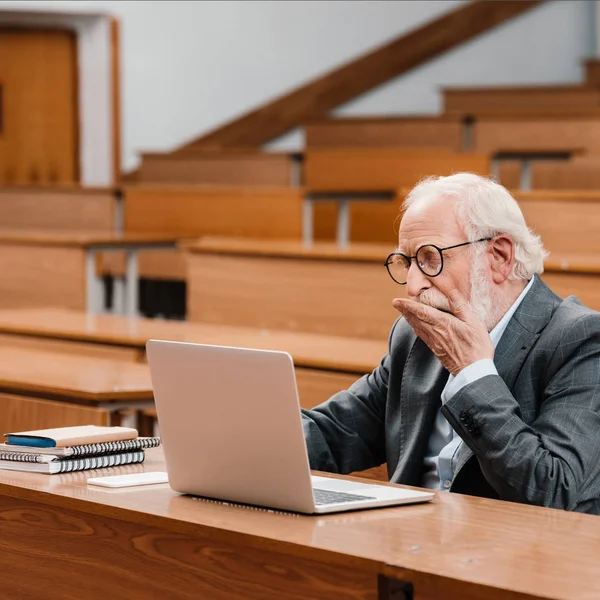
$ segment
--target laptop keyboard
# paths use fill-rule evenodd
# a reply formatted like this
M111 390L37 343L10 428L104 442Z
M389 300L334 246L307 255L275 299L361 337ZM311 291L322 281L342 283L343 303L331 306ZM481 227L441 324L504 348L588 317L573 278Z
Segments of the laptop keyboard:
M333 504L366 500L375 500L376 497L333 491L313 488L316 505L322 505Z

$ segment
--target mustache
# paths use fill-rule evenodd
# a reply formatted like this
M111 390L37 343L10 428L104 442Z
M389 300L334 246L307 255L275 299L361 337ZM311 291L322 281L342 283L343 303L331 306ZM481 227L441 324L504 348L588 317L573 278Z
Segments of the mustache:
M416 297L416 301L421 303L432 307L445 312L450 312L450 308L448 299L444 295L438 291L434 289L429 289L422 292Z

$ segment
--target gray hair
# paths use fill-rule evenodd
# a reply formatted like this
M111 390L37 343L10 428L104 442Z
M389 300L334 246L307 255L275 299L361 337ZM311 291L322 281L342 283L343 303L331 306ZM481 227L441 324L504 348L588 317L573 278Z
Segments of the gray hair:
M548 253L544 249L541 239L528 228L518 203L506 188L490 179L471 173L459 173L446 177L430 177L423 180L414 187L405 199L402 207L404 211L417 202L421 203L436 198L445 198L456 200L455 212L469 241L502 234L511 235L515 250L514 266L508 279L515 280L528 280L536 273L542 273L544 260Z

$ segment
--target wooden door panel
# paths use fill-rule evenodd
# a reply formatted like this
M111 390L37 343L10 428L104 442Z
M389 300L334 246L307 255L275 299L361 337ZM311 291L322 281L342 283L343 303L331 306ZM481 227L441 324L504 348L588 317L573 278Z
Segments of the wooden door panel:
M1 29L0 31L0 85L2 89L0 144L0 184L46 184L78 182L78 135L76 35L72 32L60 30Z

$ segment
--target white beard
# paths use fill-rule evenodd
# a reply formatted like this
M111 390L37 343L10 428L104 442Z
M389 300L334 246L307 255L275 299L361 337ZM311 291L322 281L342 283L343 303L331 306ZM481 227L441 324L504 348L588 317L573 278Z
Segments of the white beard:
M469 301L476 316L486 325L488 332L498 323L504 313L504 303L500 302L494 302L491 293L491 283L482 263L482 256L473 256L471 271L471 287ZM438 289L432 288L423 291L415 300L445 312L451 312L448 299Z

